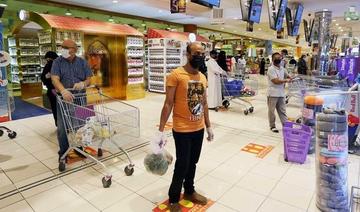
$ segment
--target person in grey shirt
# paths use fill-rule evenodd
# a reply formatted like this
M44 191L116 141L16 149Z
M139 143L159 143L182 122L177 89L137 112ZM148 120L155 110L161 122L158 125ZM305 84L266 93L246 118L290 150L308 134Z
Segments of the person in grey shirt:
M285 68L281 66L282 56L278 53L274 53L272 56L273 65L269 68L267 73L268 81L268 92L267 96L268 112L268 116L270 128L272 132L277 133L280 131L276 127L275 123L276 119L275 114L275 108L283 125L287 120L285 98L286 97L285 90L285 84L291 81L291 79L287 72Z
M76 56L77 46L75 42L71 40L65 40L62 44L61 56L55 60L54 60L51 71L51 79L53 84L55 88L61 95L63 100L67 102L74 102L74 92L85 92L85 88L90 85L90 79L92 75L92 72L86 60ZM59 146L59 170L64 171L66 166L60 166L61 163L64 163L62 156L68 151L69 145L65 127L64 124L64 118L58 101L57 114L57 134Z

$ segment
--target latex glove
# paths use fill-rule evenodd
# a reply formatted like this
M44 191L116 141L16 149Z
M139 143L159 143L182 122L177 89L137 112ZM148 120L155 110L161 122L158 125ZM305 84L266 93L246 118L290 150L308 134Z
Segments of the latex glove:
M65 89L65 90L62 91L61 94L64 100L68 102L72 102L74 98L73 94L69 91Z
M150 143L150 147L151 149L154 154L158 154L162 153L165 146L167 142L167 138L165 133L163 132L158 131L155 136L153 140Z
M210 142L214 140L214 135L213 131L211 127L207 127L209 128L206 128L207 133L208 137L207 135L207 140Z
M83 82L78 82L80 83L75 83L73 87L73 89L77 90L81 90L85 89L85 83Z

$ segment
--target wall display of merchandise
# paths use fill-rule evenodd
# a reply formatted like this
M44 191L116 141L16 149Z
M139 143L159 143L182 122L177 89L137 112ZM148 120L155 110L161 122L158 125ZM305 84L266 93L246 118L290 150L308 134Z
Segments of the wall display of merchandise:
M147 51L148 73L148 87L149 91L161 93L165 93L166 89L166 76L171 73L171 71L185 64L186 62L186 46L190 43L189 38L189 33L171 32L163 30L149 29L148 34ZM206 39L197 35L197 41L201 42L204 47L206 54L209 54L212 48L212 44Z
M15 37L17 36L8 38L8 49L11 56L10 75L10 81L13 85L13 90L21 90L21 93L24 98L37 97L42 95L42 86L40 77L41 73L41 65L40 54L39 41L37 37Z
M127 50L127 54L128 76L128 84L139 84L144 83L144 64L145 66L144 59L145 52L144 45L144 41L142 37L127 37L127 42L126 46Z
M121 99L135 99L145 97L144 82L144 47L143 34L128 25L124 25L85 19L81 19L65 16L58 16L47 14L41 14L30 12L23 24L19 25L15 31L20 31L25 23L34 22L44 28L37 32L38 52L40 63L40 67L46 65L46 60L42 57L47 51L51 50L60 53L62 42L67 39L74 40L78 47L77 55L85 59L88 63L94 75L91 79L91 83L102 87L104 93L114 98Z

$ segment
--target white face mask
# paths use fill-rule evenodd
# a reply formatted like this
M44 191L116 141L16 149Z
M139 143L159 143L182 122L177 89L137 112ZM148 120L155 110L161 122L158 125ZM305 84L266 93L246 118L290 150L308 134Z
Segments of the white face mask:
M60 51L61 56L67 59L68 58L71 56L69 52L69 49L63 49L65 48L61 49L61 53Z

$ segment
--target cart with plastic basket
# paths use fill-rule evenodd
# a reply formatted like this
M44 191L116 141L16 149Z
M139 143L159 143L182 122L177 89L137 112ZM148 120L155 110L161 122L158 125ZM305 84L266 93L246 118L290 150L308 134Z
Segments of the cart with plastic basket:
M8 117L8 120L11 120L11 112L15 110L14 100L12 96L10 96L7 89L3 88L0 87L0 116L4 116L4 115ZM18 134L14 131L13 131L7 127L3 126L0 126L0 137L3 136L4 132L6 131L8 136L10 139L14 139L17 135Z
M256 95L258 86L257 80L253 79L248 79L244 80L244 76L237 78L222 77L222 91L224 99L223 98L223 103L222 103L225 108L229 108L231 102L241 105L243 108L244 114L247 115L254 112L254 107L252 104L246 97L252 97Z
M126 155L129 163L124 170L127 176L133 175L134 169L134 165L129 155L116 141L128 137L139 137L140 134L139 109L131 105L104 95L101 89L89 88L85 91L71 91L74 98L72 102L65 101L59 94L57 100L60 106L62 113L64 124L69 142L69 149L61 156L58 169L64 171L67 154L72 150L76 151L100 165L104 168L106 174L102 179L103 186L106 188L110 186L112 176L105 165L98 158L103 156L103 151L102 147L105 142L111 143L115 147ZM97 157L85 152L82 147L88 147L90 146L97 146Z
M306 93L309 92L315 91L321 89L321 90L332 89L338 89L347 88L348 84L347 79L339 79L333 76L313 76L315 77L307 76L300 75L293 78L288 87L288 92L286 96L286 104L288 104L291 98L295 98L297 100L301 102L303 100Z

